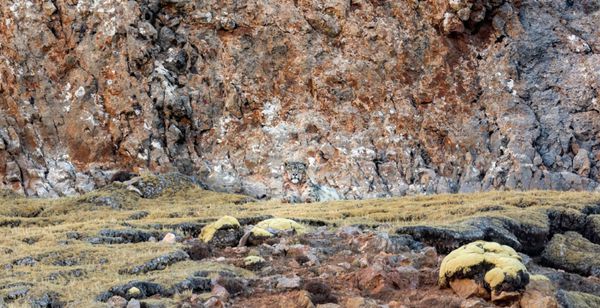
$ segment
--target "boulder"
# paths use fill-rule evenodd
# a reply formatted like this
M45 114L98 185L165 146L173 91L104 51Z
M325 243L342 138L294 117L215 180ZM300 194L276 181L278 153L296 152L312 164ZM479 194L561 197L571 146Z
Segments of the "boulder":
M237 219L230 216L225 216L203 228L199 237L202 241L220 247L237 246L241 237L243 236L243 231Z
M297 234L301 234L306 232L307 228L293 220L289 219L281 218L273 218L271 219L263 220L256 225L255 228L259 228L267 231L270 233L275 234L283 232L285 233L289 232L293 232Z
M247 243L254 245L258 245L268 239L280 234L301 234L307 232L307 227L291 219L279 218L271 218L258 222L244 237L240 243L240 245L244 245Z
M507 246L492 242L477 241L461 247L453 251L444 258L441 265L439 273L439 282L440 286L445 287L451 286L451 282L458 279L472 279L486 289L490 291L492 300L498 302L509 301L519 296L524 290L529 281L529 274L518 253L513 249ZM478 293L476 289L471 294Z
M557 268L587 276L590 275L600 276L600 246L591 242L578 233L574 232L567 232L564 234L555 234L550 241L541 256L544 263Z

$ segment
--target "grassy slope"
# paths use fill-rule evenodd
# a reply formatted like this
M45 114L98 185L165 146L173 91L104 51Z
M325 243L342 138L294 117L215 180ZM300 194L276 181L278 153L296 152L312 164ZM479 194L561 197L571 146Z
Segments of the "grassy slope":
M176 264L166 270L153 272L143 276L120 275L119 270L141 264L154 257L182 248L181 244L169 245L148 242L135 244L107 245L92 245L84 241L70 240L65 244L67 231L77 231L86 236L95 236L99 230L106 228L125 229L124 221L142 229L153 223L169 224L206 221L226 214L238 217L249 217L269 214L278 217L325 220L339 225L358 224L378 224L388 228L405 225L424 224L435 225L451 223L475 216L504 216L535 223L547 218L541 212L547 207L581 208L587 205L600 203L600 193L539 191L527 192L495 192L472 194L421 196L388 199L345 201L295 205L283 204L277 201L237 204L244 196L215 193L194 188L154 199L140 199L129 195L124 209L117 210L87 204L85 196L56 199L22 199L11 196L0 197L0 229L4 237L0 243L0 266L10 264L15 260L29 256L40 260L35 266L15 266L0 277L0 296L14 289L5 286L15 283L33 283L30 294L34 295L51 290L58 292L66 301L90 300L109 287L135 279L148 280L169 284L182 280L202 264L190 261ZM141 210L149 212L148 216L139 220L127 220L130 215ZM53 262L65 259L75 260L78 264L71 266L56 266ZM78 269L84 271L84 276L75 277L69 272ZM52 273L59 273L54 280L49 279Z

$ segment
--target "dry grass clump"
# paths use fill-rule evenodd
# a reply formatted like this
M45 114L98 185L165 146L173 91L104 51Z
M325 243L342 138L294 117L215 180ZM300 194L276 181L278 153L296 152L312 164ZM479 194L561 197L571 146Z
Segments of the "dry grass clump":
M181 244L170 245L148 242L131 244L93 245L84 239L97 236L101 229L126 229L133 228L154 232L172 232L171 225L186 223L203 224L228 214L237 218L271 215L276 217L326 221L330 224L341 225L357 224L380 225L391 228L399 226L421 224L442 225L477 216L499 216L532 222L545 220L545 209L556 207L580 209L588 205L600 204L600 194L585 192L555 192L551 191L509 192L424 196L369 200L354 200L307 204L285 204L276 200L246 203L247 196L211 192L196 188L192 188L163 195L155 199L143 199L120 190L94 192L84 196L53 199L26 199L7 194L0 195L0 230L4 236L0 244L0 264L4 269L0 282L0 297L17 288L30 288L28 295L35 296L50 291L59 293L63 301L89 307L96 296L113 286L133 280L146 280L168 285L181 281L195 271L211 268L214 264L190 261L176 263L162 270L140 275L119 274L119 270L139 265L154 258L183 248ZM124 205L120 208L98 205L88 201L95 196L118 196ZM147 215L136 220L128 219L131 215L145 210ZM17 261L32 258L36 264L30 265ZM11 303L17 305L26 303L22 300Z

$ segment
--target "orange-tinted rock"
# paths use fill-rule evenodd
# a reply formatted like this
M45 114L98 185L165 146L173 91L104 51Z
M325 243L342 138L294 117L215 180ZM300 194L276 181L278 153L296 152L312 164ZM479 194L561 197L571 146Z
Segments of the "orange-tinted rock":
M246 1L243 6L234 1L110 1L90 2L59 0L28 5L24 0L0 7L0 186L39 196L67 195L85 192L102 185L117 171L176 171L197 176L212 189L243 193L262 198L284 196L284 162L295 161L306 163L308 182L293 189L303 199L367 198L422 193L467 192L506 188L528 189L593 190L599 185L600 173L598 81L600 40L596 34L600 22L587 1L513 1L503 0L451 1Z
M459 296L466 299L466 298L473 297L488 298L490 297L489 293L483 286L479 284L475 281L471 279L457 279L450 282L450 286L455 293Z
M520 304L522 308L546 307L547 308L558 308L558 304L555 295L556 291L550 280L546 279L531 279L525 290L520 300Z

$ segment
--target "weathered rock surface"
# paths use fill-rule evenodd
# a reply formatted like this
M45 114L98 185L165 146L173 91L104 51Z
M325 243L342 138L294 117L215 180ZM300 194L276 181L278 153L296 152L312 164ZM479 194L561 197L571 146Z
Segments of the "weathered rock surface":
M570 272L578 273L585 276L590 275L600 277L600 250L600 246L589 241L581 235L575 232L567 232L564 234L555 234L542 254L542 260L546 263L555 267L563 269Z
M560 290L557 295L558 300L561 305L566 308L589 308L598 307L600 304L600 297L584 293L578 292L572 292L564 291Z
M0 160L0 188L5 187L30 195L51 196L81 193L105 184L118 171L175 171L196 176L212 189L244 193L262 198L283 195L283 167L286 160L306 163L308 176L324 197L363 198L426 192L468 192L498 188L595 190L600 180L600 104L598 95L600 80L600 39L598 35L600 7L595 1L534 0L418 1L244 1L90 1L18 1L0 7Z

